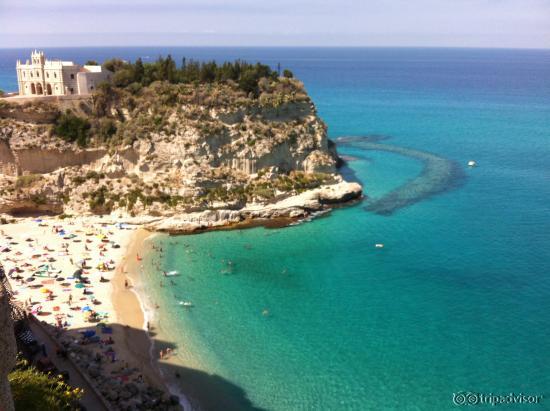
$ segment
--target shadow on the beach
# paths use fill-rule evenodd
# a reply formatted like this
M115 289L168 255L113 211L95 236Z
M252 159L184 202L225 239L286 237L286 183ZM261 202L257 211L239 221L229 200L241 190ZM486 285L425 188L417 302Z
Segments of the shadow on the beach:
M264 411L263 409L255 406L248 397L244 389L221 376L170 362L163 362L160 366L161 371L165 381L171 387L177 387L179 393L183 393L192 406L192 410L215 411L219 410L230 411ZM163 389L164 387L159 377L159 367L157 362L159 358L159 352L168 348L176 352L178 347L172 343L158 339L154 330L147 332L141 329L129 327L114 323L106 324L113 332L103 333L101 327L93 323L88 327L70 331L79 333L88 330L94 330L101 339L107 339L110 335L115 343L109 346L116 351L126 351L132 354L128 358L130 367L140 368L130 376L128 381L132 381L141 374L148 378L150 385ZM154 365L151 361L149 353L150 342L149 337L154 338ZM98 349L100 343L92 343L83 347ZM127 361L116 361L122 365ZM190 411L186 407L185 411Z

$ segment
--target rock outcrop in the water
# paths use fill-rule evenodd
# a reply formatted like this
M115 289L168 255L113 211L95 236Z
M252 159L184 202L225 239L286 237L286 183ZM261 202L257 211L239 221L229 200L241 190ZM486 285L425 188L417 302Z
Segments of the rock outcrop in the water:
M367 211L382 215L391 215L396 211L432 196L458 187L463 183L465 176L461 167L455 162L430 153L408 148L373 142L382 139L378 137L372 139L357 137L338 138L340 144L352 146L368 150L385 151L414 158L425 164L419 175L379 198L370 198L365 207Z
M12 99L0 99L0 214L109 214L126 217L141 216L173 217L212 210L229 210L247 218L249 206L260 204L268 208L289 198L304 198L335 186L334 194L317 203L322 209L329 204L347 201L362 196L359 186L345 184L337 171L338 158L334 144L328 141L325 125L317 115L314 104L296 79L278 78L258 82L258 95L247 94L231 82L208 84L171 84L167 82L155 82L138 90L105 86L90 98L18 104Z

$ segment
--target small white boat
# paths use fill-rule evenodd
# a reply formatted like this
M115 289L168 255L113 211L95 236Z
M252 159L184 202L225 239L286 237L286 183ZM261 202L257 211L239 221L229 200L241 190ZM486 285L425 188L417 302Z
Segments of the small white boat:
M477 165L476 161L472 160L468 161L468 166L471 167L476 167Z
M384 244L380 243L378 243L374 245L376 246L374 247L379 248L384 248Z
M191 307L193 306L192 302L188 301L180 301L179 304L185 307Z
M175 270L167 272L166 271L165 276L175 276L179 275L179 272Z

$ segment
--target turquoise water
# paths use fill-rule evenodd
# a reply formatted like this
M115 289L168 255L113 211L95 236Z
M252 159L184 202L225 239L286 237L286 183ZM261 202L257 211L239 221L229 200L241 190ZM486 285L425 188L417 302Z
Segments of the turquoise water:
M150 296L161 305L158 313L162 330L178 343L181 358L200 362L205 369L242 388L254 406L272 410L453 410L453 392L467 391L498 395L514 394L544 395L540 404L512 404L500 407L478 405L475 409L550 409L550 51L377 49L177 49L172 54L258 59L291 68L305 83L329 129L330 137L378 135L388 137L380 142L434 153L459 165L464 173L463 182L386 216L365 211L368 202L333 211L329 216L290 228L223 231L183 237L158 237L156 241L166 250L161 263L166 270L181 270L175 286L159 288L159 275L145 276ZM393 153L366 150L359 144L339 146L340 153L354 156L347 171L362 182L368 197L379 198L414 178L424 167L418 160ZM181 300L191 300L195 307L187 311L176 304ZM147 49L130 49L128 57L153 53ZM473 158L480 166L467 170L466 163ZM385 243L384 249L374 248L375 243ZM71 51L77 57L85 50Z

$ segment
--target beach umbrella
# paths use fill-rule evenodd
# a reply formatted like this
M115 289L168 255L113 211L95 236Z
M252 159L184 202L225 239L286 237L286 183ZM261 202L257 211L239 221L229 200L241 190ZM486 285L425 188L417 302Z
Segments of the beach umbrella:
M92 310L91 307L87 306L85 306L80 310L83 312L91 311Z
M40 292L43 293L48 293L51 291L47 288L41 288Z
M79 283L75 285L75 288L77 288L81 289L85 287L85 285L81 283Z

